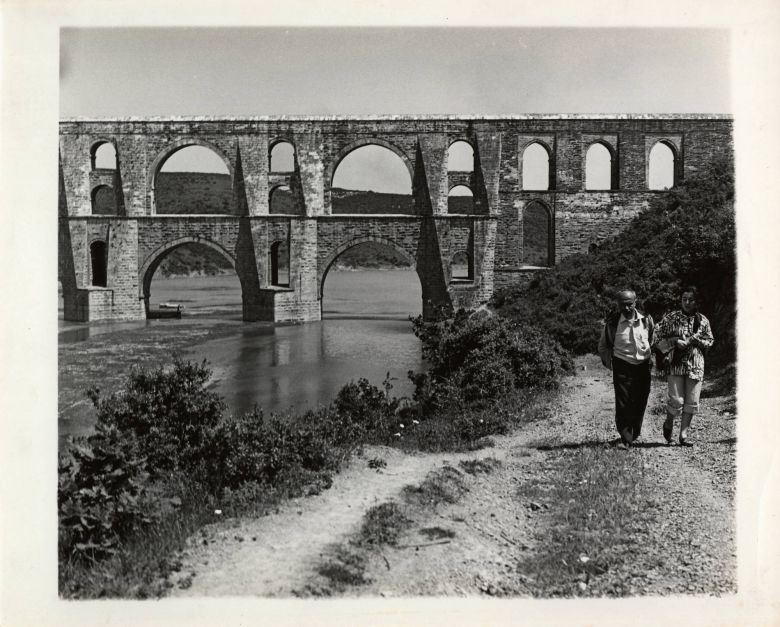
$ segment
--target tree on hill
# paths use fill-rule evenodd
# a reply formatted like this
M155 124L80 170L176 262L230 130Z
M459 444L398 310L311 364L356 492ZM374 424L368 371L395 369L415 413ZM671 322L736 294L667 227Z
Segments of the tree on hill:
M700 292L700 309L711 321L716 340L712 353L715 362L731 361L735 358L736 274L734 195L734 178L732 162L724 159L715 161L705 170L693 174L680 185L655 201L648 210L638 216L619 234L603 243L596 252L567 257L554 269L540 274L524 287L508 288L496 294L494 303L501 314L523 323L532 323L545 329L565 347L579 355L595 351L603 319L613 306L614 292L625 287L635 288L644 310L658 319L667 311L679 307L679 289L686 285L696 285Z

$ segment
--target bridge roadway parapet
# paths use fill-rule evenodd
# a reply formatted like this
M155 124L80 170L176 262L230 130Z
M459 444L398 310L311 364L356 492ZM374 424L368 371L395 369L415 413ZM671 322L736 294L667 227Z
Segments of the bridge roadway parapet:
M414 266L422 288L424 314L436 306L476 306L489 300L496 287L520 283L571 254L591 251L647 208L663 191L650 189L651 152L661 143L672 156L673 185L720 157L733 158L731 116L695 114L645 115L557 115L485 116L381 116L133 118L106 120L69 119L60 122L59 269L67 320L139 319L147 315L152 276L165 256L178 247L197 242L217 250L229 260L241 282L245 320L318 321L324 281L333 262L348 248L368 241L394 249ZM350 199L362 203L360 213L339 213L333 179L340 162L355 149L372 143L391 150L404 164L411 180L409 200L371 196ZM224 161L226 174L165 173L161 167L173 153L187 146L203 146ZM610 169L606 189L586 189L589 149L597 144L607 149ZM525 187L526 152L531 145L544 148L547 183L539 190ZM473 171L449 170L448 151L458 141L468 142L474 153ZM280 141L291 145L294 155L290 172L271 172L271 152ZM115 168L96 167L95 152L107 143L115 150ZM449 191L456 185L469 187L472 196L465 214ZM274 212L270 198L281 187L286 205L283 213ZM406 213L377 213L377 208L398 206L408 203ZM454 258L467 260L467 272L454 276Z

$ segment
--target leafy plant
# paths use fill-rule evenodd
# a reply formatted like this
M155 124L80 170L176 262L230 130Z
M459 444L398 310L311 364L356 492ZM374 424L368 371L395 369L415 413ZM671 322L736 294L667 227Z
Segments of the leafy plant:
M59 548L61 557L94 560L103 558L115 552L119 542L140 527L151 522L153 517L146 499L148 479L145 457L141 457L136 439L123 433L117 427L98 424L95 434L84 441L76 442L61 459L58 468L58 506L60 523Z

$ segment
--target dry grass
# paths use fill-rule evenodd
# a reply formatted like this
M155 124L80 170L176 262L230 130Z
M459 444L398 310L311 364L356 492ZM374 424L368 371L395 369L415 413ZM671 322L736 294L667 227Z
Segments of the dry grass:
M648 505L641 457L628 452L611 449L585 447L580 449L554 451L543 475L523 484L517 496L522 505L539 511L538 515L546 518L540 528L545 530L544 536L538 538L538 551L518 565L523 581L534 596L621 595L629 593L618 585L610 583L610 587L599 586L599 576L629 564L636 546L641 546L641 537L652 520L653 508Z

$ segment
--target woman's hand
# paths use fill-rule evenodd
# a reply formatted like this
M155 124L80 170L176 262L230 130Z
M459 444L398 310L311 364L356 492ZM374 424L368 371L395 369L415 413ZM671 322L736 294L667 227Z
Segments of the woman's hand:
M676 346L679 348L687 348L689 345L689 340L677 339L676 342Z

